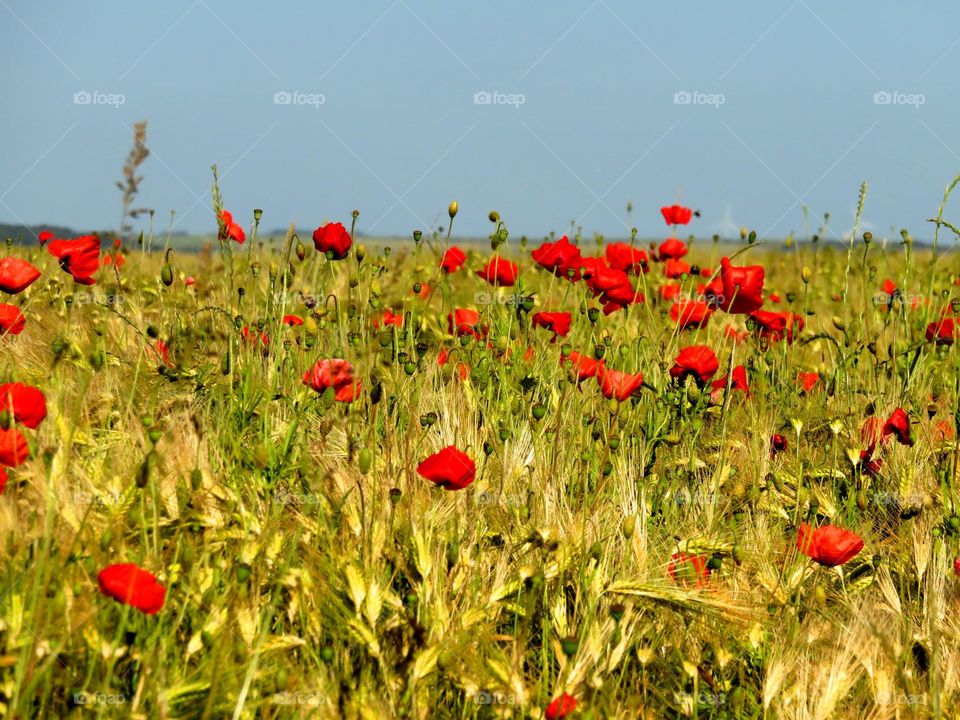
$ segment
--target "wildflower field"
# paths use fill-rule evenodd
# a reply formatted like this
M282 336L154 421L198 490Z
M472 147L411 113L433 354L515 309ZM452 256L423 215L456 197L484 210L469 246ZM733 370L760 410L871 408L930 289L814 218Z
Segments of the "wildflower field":
M948 190L931 225L880 239L853 227L848 238L743 236L728 242L698 234L699 212L651 199L635 211L663 218L661 238L515 237L500 214L491 211L489 243L458 241L455 202L443 222L392 245L356 237L357 210L321 223L311 235L265 236L261 210L225 208L215 184L210 247L196 256L175 251L162 234L108 233L69 238L43 233L4 246L0 279L0 709L5 717L265 718L947 718L960 716L960 516L956 513L960 369L955 341L960 279ZM936 237L934 246L915 243L911 234Z

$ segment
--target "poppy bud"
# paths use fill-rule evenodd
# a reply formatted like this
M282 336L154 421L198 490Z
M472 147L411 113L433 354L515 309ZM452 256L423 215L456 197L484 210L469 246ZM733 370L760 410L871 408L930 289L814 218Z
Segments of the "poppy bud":
M194 468L191 472L190 477L190 481L192 491L197 491L200 487L202 483L202 471L198 468Z
M595 307L592 307L588 309L587 313L589 321L593 324L595 324L599 317L600 313L599 309Z
M636 524L636 519L635 515L627 515L622 522L621 529L624 537L628 539L632 537L634 533Z
M842 332L846 330L846 326L842 319L837 316L832 316L832 322L834 327Z
M361 474L367 475L371 467L373 457L370 449L365 447L359 452L358 464Z
M601 360L604 356L606 350L604 346L597 344L594 349L594 356L596 360Z
M801 277L802 281L806 284L808 284L812 278L813 274L812 270L807 266L802 267Z
M366 254L366 247L362 244L357 244L355 251L355 256L358 262L362 262L365 258Z
M331 662L334 656L333 649L328 646L324 646L320 651L320 656L323 661L327 663Z
M532 414L536 420L542 420L546 413L546 408L541 405L537 405L533 407Z
M863 234L863 240L866 245L869 245L872 241L873 237L872 232L868 231Z
M458 212L458 203L456 200L451 202L448 208L448 214L451 219L455 218Z
M404 371L406 375L411 376L413 375L416 369L416 365L412 362L406 362L404 365Z
M576 654L579 648L579 640L574 636L561 638L561 645L564 656L571 657Z
M602 545L599 541L592 543L590 550L590 557L596 561L599 561L602 555Z
M262 443L256 447L253 452L253 458L254 462L259 469L264 469L269 465L270 459L270 451L266 444Z
M295 252L298 260L303 261L306 255L306 248L298 237L296 241Z
M748 233L748 231L746 227L741 227L740 232L740 239L742 240L746 240Z

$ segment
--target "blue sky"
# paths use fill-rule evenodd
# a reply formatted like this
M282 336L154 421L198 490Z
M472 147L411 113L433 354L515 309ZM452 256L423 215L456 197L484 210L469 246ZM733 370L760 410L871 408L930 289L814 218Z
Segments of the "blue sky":
M171 0L160 3L0 0L0 57L5 108L0 115L4 174L0 181L0 221L67 224L80 229L116 227L121 195L113 185L130 144L132 123L146 119L152 156L143 167L142 203L157 210L157 225L164 228L173 209L177 231L213 232L210 165L219 164L225 203L246 224L254 207L263 208L265 227L312 226L361 210L360 228L375 234L403 234L444 221L449 200L461 202L456 232L475 236L488 233L487 212L497 208L515 236L564 232L574 220L588 233L627 234L626 202L634 203L632 222L645 237L664 235L659 206L678 201L702 210L691 232L730 234L745 225L768 237L803 231L803 203L816 215L830 211L832 236L850 232L860 181L870 183L864 226L883 236L902 226L925 238L945 187L960 170L960 86L952 78L960 61L960 6L944 0L912 4L825 1L643 4L626 0L454 3L431 0L372 0L364 3Z

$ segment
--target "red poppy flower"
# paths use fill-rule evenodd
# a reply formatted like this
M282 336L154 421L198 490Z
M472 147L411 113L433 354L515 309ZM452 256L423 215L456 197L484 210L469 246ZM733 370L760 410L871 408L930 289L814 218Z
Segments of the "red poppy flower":
M241 331L241 334L245 341L254 345L258 343L265 349L269 344L269 337L265 331L261 331L258 336L256 329L252 329L248 326L244 326Z
M334 260L341 260L347 257L352 243L352 239L349 233L341 223L335 222L317 228L313 234L313 240L317 251L328 255Z
M154 344L152 348L157 358L161 363L169 368L175 367L170 358L170 349L168 344L161 339L158 339Z
M696 345L682 348L675 360L675 364L670 371L670 376L682 383L691 374L701 386L710 380L719 368L719 362L712 349L704 345Z
M96 282L93 277L100 265L100 257L101 241L99 237L92 235L88 235L68 240L52 240L47 245L48 251L58 259L61 269L72 275L75 284L92 285Z
M14 295L18 294L28 287L40 277L40 273L33 265L26 261L15 257L0 258L0 290L7 294Z
M665 276L669 279L674 279L682 277L684 275L689 274L691 270L691 266L683 260L675 259L667 259L664 264L664 270Z
M10 383L0 385L0 412L9 412L17 423L31 429L36 429L45 418L47 414L46 400L42 391L34 387L25 385L21 383Z
M670 316L673 321L677 323L680 329L697 328L702 328L706 326L713 311L707 303L701 301L685 300L674 303L670 311Z
M670 259L679 259L685 256L689 250L687 244L676 238L668 238L659 245L657 256L660 261L664 261Z
M0 465L10 467L16 467L27 461L30 456L28 443L24 436L16 428L5 429L0 429Z
M4 335L18 335L24 330L26 321L24 316L17 307L9 304L0 304L0 338Z
M220 224L220 228L218 232L218 239L223 240L229 239L240 244L245 243L245 232L242 226L235 222L231 213L226 210L221 210Z
M661 208L661 212L667 225L685 225L689 223L693 215L693 211L689 208L678 205L666 206Z
M385 327L391 325L401 329L403 322L403 314L396 314L386 308L383 313L382 317L374 319L373 324L375 328Z
M955 575L960 576L960 557L958 557L954 559L953 567Z
M498 256L493 256L487 263L482 270L476 271L477 275L492 285L504 287L512 287L516 281L519 274L519 267L514 263Z
M621 242L607 245L605 252L606 259L610 266L619 270L636 275L649 270L649 259L646 252Z
M786 337L789 344L793 342L795 334L803 330L804 322L800 316L790 312L775 312L758 310L751 313L749 317L753 320L757 333L763 338L773 341L778 341Z
M99 589L102 594L119 602L135 608L148 615L154 615L163 607L167 589L158 582L153 574L131 563L109 565L98 574Z
M884 423L881 419L876 416L872 415L866 418L861 428L861 439L866 443L875 443L881 439L881 435Z
M440 266L448 274L456 272L464 263L466 259L466 255L463 250L455 246L451 246L444 253Z
M682 286L678 283L667 283L659 288L659 293L662 299L668 302L677 298L682 293Z
M577 705L576 699L567 693L563 693L549 703L545 711L545 720L562 720L572 713L575 709Z
M747 339L748 335L747 331L738 331L734 326L727 324L724 329L724 336L731 339L736 345Z
M913 441L910 435L910 421L905 411L901 408L896 408L883 425L881 434L884 439L893 434L902 445L913 446Z
M704 555L694 555L680 552L672 554L668 567L668 574L673 581L686 586L705 587L708 583L710 572L708 565L708 557Z
M342 359L325 359L316 362L313 367L304 374L303 383L319 393L323 393L329 388L333 388L335 401L349 403L355 401L359 396L362 389L362 383L354 377L354 368L350 363Z
M770 451L771 457L779 453L787 450L788 446L788 441L785 436L778 434L772 434L770 442Z
M2 495L5 489L6 485L8 481L8 476L5 470L0 466L0 495Z
M622 402L640 391L643 381L643 376L639 373L634 374L613 370L602 365L597 368L597 379L603 395L608 399L616 399Z
M451 445L423 460L417 467L418 474L428 480L437 484L447 490L458 490L466 487L473 482L476 472L476 466L472 459L465 453Z
M778 304L781 302L781 298L778 294L774 293L770 293L767 297L768 301L772 304Z
M544 243L538 248L531 252L531 256L534 262L552 272L558 277L573 280L580 280L579 265L581 261L580 249L569 241L565 235L557 241ZM571 268L573 272L573 277L569 277Z
M750 393L746 369L743 365L739 365L734 368L730 374L730 389L742 391L749 397ZM721 391L727 387L727 377L712 382L711 386L715 392Z
M765 269L761 266L747 266L739 267L733 266L728 258L724 257L721 261L721 271L720 278L722 285L722 296L720 300L720 307L727 312L737 314L748 314L759 309L763 303L762 293L765 275Z
M830 567L844 564L857 555L863 548L864 542L856 533L831 525L826 525L815 529L805 523L799 527L797 546L799 551L822 565Z
M563 337L567 336L570 330L572 319L571 313L567 312L539 312L532 315L531 320L533 326L543 328L554 332L554 342L558 336Z
M604 363L573 350L568 356L560 356L561 365L569 362L577 373L578 382L597 376L599 369L603 367Z
M415 287L411 289L411 294L422 299L425 299L431 295L432 289L427 283L421 282L419 283L420 289L418 293Z
M948 346L953 344L957 333L955 321L953 318L947 317L931 323L926 327L925 337L928 342L935 342L936 345Z
M797 378L797 382L801 385L803 392L809 393L812 389L820 380L820 376L814 372L799 372Z
M480 337L477 326L480 320L480 313L474 309L456 308L452 314L448 314L448 332L460 336L469 334L475 337Z
M290 314L282 316L282 322L288 326L292 327L299 326L303 325L304 320L298 316Z
M47 230L42 230L37 236L39 243L43 245L50 240L54 239L54 232Z
M891 299L898 290L897 286L891 279L887 278L884 281L881 287L882 293L888 296L888 299Z
M882 466L882 460L873 458L876 447L875 443L871 443L866 450L860 452L859 469L871 476L876 476L879 472Z
M189 276L185 278L184 283L185 286L188 287L192 286L196 284L196 280L193 276Z

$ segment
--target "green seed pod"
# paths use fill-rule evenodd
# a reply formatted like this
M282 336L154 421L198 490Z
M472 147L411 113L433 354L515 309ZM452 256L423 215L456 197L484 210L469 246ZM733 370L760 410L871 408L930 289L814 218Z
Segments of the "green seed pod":
M537 420L542 420L546 413L546 408L542 405L535 405L532 411L533 417Z
M579 640L574 636L561 638L561 645L564 655L569 658L576 654L579 648Z
M361 473L365 475L369 472L372 464L373 456L369 448L364 447L359 454L358 461L358 465Z
M635 515L628 515L622 520L621 530L625 538L629 539L633 536L636 525L636 519Z
M238 581L242 583L246 583L249 579L251 575L251 569L248 565L241 563L236 566L236 576Z

